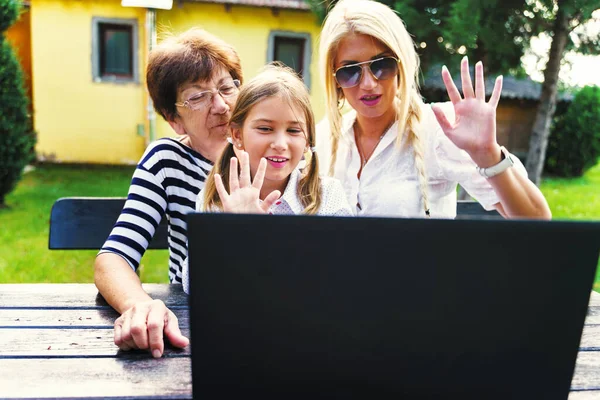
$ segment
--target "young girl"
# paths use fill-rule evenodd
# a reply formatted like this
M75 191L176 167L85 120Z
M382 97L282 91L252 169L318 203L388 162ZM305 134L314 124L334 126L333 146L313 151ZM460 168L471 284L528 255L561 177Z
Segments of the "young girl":
M319 177L318 160L315 150L315 125L308 92L305 86L291 69L271 64L241 89L230 120L230 142L213 168L206 182L204 189L200 192L196 206L197 211L245 213L296 214L343 216L351 216L352 212L340 182L330 177ZM183 272L184 291L189 292L189 267L186 261ZM305 154L309 159L306 168L300 170L299 165ZM238 159L241 167L238 171Z

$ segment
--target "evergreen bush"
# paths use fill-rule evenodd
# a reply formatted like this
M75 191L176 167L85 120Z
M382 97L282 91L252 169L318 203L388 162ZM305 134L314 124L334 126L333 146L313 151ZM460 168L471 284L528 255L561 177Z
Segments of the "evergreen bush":
M579 91L565 113L556 117L553 122L549 139L546 157L545 170L551 174L566 177L572 177L581 176L598 162L600 155L600 87L594 86L586 86Z
M23 74L19 63L10 44L5 36L5 32L16 20L20 13L21 2L13 0L0 0L0 207L4 206L5 195L12 191L22 176L24 168L34 157L33 148L35 144L35 138L28 109L29 101L24 89Z

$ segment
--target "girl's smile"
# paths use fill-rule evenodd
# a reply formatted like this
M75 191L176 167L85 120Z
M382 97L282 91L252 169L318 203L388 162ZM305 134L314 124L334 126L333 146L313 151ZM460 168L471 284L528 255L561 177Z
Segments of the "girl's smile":
M262 157L267 160L267 168L261 194L267 194L277 190L284 192L291 173L298 165L307 149L306 122L305 113L298 105L290 103L280 95L276 95L264 99L253 106L241 128L232 127L233 140L239 145L235 147L236 155L239 150L245 150L249 156L251 175L255 175Z
M274 168L284 168L289 160L288 158L278 157L268 157L268 156L264 158L266 158L269 166L271 166Z

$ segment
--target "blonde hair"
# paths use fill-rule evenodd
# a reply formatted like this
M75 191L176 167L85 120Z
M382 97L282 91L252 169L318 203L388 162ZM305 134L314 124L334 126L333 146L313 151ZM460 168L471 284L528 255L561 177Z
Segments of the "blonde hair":
M379 41L389 49L399 61L398 86L395 102L398 131L396 146L402 146L403 132L407 132L406 144L413 147L418 180L425 214L429 216L429 206L427 182L424 159L424 151L419 129L422 112L423 102L419 92L418 76L419 70L419 59L415 49L415 45L403 22L394 11L384 4L370 0L340 0L331 10L327 16L321 33L319 49L321 74L326 94L326 110L331 132L332 153L329 174L333 175L335 171L336 155L342 128L342 117L339 105L343 98L343 92L337 85L333 75L335 58L339 44L347 36L353 34L367 35Z
M263 100L279 95L288 106L295 105L303 112L306 123L306 129L304 133L309 147L315 147L315 121L307 88L293 70L278 63L265 66L259 74L242 87L239 94L230 119L230 127L242 128L247 117L253 107ZM313 153L298 183L297 192L304 209L304 214L316 214L320 208L322 197L318 166L317 154ZM232 143L228 143L225 149L209 175L204 188L204 211L223 208L214 181L214 174L220 174L225 187L229 191L230 159L235 156Z

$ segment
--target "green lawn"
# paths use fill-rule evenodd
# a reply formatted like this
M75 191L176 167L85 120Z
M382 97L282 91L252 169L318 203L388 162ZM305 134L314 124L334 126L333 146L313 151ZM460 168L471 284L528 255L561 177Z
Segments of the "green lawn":
M560 178L549 178L544 180L541 188L552 209L553 218L558 219L593 220L600 220L600 162L581 178L568 179Z
M97 251L71 251L47 250L50 208L57 198L69 196L126 196L129 184L134 167L93 167L54 165L40 165L33 171L26 174L15 190L7 198L8 208L0 210L0 283L31 282L93 282L93 262ZM169 253L165 250L153 250L146 253L142 261L141 277L144 282L168 282L168 269L166 265Z
M568 179L560 178L548 178L543 181L541 188L551 207L554 219L587 220L600 220L600 162L581 178ZM599 259L594 289L600 292L600 261Z
M69 196L126 196L133 167L100 167L56 165L42 165L27 174L7 199L8 208L0 210L0 283L25 282L93 282L93 261L97 251L48 251L47 246L50 208L57 198ZM541 187L550 204L554 217L562 219L600 220L600 163L583 177L575 179L545 179ZM141 277L144 282L168 282L168 252L154 250L146 253L142 261ZM595 289L600 291L600 273L596 280Z

